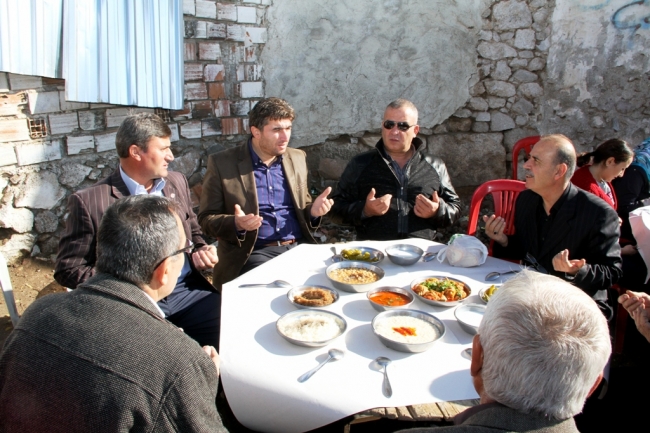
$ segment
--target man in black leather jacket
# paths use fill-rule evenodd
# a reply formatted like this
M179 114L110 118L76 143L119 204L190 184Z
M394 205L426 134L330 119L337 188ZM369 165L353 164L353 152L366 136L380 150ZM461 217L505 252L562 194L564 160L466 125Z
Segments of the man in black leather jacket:
M382 138L374 149L354 157L343 172L336 191L332 197L334 204L331 211L345 222L356 226L358 239L385 240L413 237L433 239L436 228L450 225L459 217L460 200L451 183L445 164L441 159L426 153L426 145L418 138L417 109L410 101L399 99L390 103L385 111L382 126Z

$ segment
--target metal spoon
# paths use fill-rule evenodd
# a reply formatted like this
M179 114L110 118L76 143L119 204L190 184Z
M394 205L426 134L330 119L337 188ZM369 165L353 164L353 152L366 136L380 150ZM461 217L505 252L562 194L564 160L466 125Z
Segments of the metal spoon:
M425 254L424 253L422 260L423 262L427 262L431 261L437 257L438 253L439 252L429 252Z
M384 377L382 388L383 395L389 398L392 396L392 390L387 373L387 367L392 361L385 357L379 357L374 361L383 367L383 371Z
M329 357L324 361L320 364L314 368L300 376L297 380L301 383L307 380L321 368L326 364L331 361L335 361L339 360L343 358L345 353L341 350L337 349L330 349L328 352Z
M462 356L470 360L471 360L472 356L472 348L466 348L468 349L464 349L461 353Z
M500 278L501 276L512 273L517 273L521 270L517 269L515 270L511 270L503 272L499 272L495 271L496 272L491 272L485 276L485 281L494 281Z
M292 288L294 286L289 283L285 281L281 280L277 280L270 283L263 283L245 284L239 285L239 288L254 287L267 287L272 286L288 288Z

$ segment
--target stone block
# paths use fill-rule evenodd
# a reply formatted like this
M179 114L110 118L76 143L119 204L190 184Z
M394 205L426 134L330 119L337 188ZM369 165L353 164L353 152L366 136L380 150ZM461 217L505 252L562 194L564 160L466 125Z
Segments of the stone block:
M119 127L125 118L128 116L131 109L127 108L116 108L112 109L106 109L106 127L109 128L115 127Z
M0 246L0 251L5 257L9 264L17 263L22 259L24 255L29 254L34 246L36 241L36 236L30 233L25 233L23 234L13 234L4 244Z
M173 110L169 112L171 116L173 121L182 120L186 120L191 119L191 104L190 102L186 102L182 110Z
M244 66L243 64L239 64L236 68L236 72L235 79L238 81L244 81Z
M39 213L34 219L34 226L37 232L42 233L51 233L55 231L58 227L58 217L53 212L49 211L45 211Z
M518 114L525 115L526 115L532 112L534 108L534 105L530 102L525 99L522 98L513 104L511 108L513 112Z
M217 117L226 117L230 116L230 101L226 100L220 100L218 101L214 101L214 105L215 115Z
M497 63L494 71L490 75L492 79L498 80L505 81L511 76L512 72L506 61L500 59Z
M454 117L463 118L467 118L471 116L472 114L470 110L466 108L460 108L462 109L458 109L453 115Z
M58 160L62 158L61 149L61 140L54 140L50 142L39 143L19 144L15 147L18 165L23 166L44 162Z
M511 60L509 64L511 67L516 69L520 68L524 68L528 65L528 60L521 58L516 58Z
M39 209L52 209L65 195L65 190L59 184L55 174L50 171L41 171L27 174L24 184L16 186L17 192L15 196L14 206L19 207L25 207Z
M223 135L236 135L241 133L241 123L239 118L221 118L222 131Z
M260 81L262 78L262 67L258 65L255 64L251 65L244 65L244 79L247 81Z
M90 136L67 136L67 151L68 155L73 155L78 154L87 149L94 149L95 145L93 136L89 135Z
M484 84L488 93L489 94L494 96L503 97L510 97L516 95L516 89L514 85L510 83L502 81L494 80L485 80Z
M543 90L541 86L536 83L526 83L520 85L518 89L521 94L529 99L539 97L543 95Z
M195 15L198 17L214 19L217 18L217 6L214 1L196 0L195 3Z
M4 72L0 72L0 92L8 92L9 90L9 85L7 77L7 74Z
M175 158L170 164L170 169L174 171L179 172L186 176L188 178L192 176L200 167L201 157L200 152L192 150L184 154Z
M486 122L482 122L476 121L472 126L472 130L473 132L482 133L489 132L489 124Z
M23 111L23 107L27 102L27 95L23 92L12 94L6 94L0 95L0 116L17 116L21 115Z
M8 73L9 84L11 91L21 90L42 88L42 78L34 76L24 75Z
M239 23L248 23L253 24L257 23L257 8L253 7L241 6L237 6L237 17L236 21Z
M495 28L498 30L511 30L530 27L532 23L532 15L525 1L507 0L495 4L493 8L492 13L495 23Z
M82 130L88 131L99 130L104 128L105 119L104 112L105 111L95 110L93 111L82 111L78 112L79 125Z
M197 119L209 117L213 114L213 110L212 101L202 101L192 102L192 118Z
M245 30L243 26L239 25L232 25L232 24L227 26L226 35L226 39L233 41L244 42L245 36Z
M501 42L480 42L477 48L478 53L483 57L487 59L493 60L497 60L509 57L517 57L517 51L513 48L506 44Z
M74 113L54 114L48 115L50 128L50 133L53 135L62 134L66 134L71 132L79 128L79 123L77 113L73 112Z
M65 95L65 91L59 91L60 106L62 111L80 110L88 108L89 104L84 102L67 101Z
M204 81L208 82L215 81L223 81L225 77L224 65L220 64L207 64L203 71L203 75Z
M245 38L244 42L249 42L255 44L263 44L267 42L267 29L263 27L245 27L244 31L245 33Z
M204 60L218 60L221 56L221 48L219 42L200 42L198 45L198 49L199 59Z
M226 24L220 23L208 23L207 28L207 38L217 38L226 39Z
M187 61L193 61L197 59L197 53L196 44L192 42L185 42L184 45L184 60Z
M428 138L428 148L432 154L437 155L445 161L451 178L455 187L476 186L493 179L505 178L505 163L506 153L502 145L503 135L498 133L474 134L459 133L455 134L435 135Z
M209 83L207 84L208 88L208 97L213 100L222 99L226 98L224 83Z
M242 100L238 101L231 101L230 107L231 115L236 116L247 116L251 108L248 100Z
M62 168L62 172L58 179L61 184L75 190L91 172L92 168L87 166L83 164L72 162L64 163Z
M201 122L202 128L202 135L205 136L221 135L222 131L220 119L206 119Z
M217 19L224 21L237 21L237 6L233 4L229 4L217 3Z
M194 38L204 39L207 38L207 24L209 24L205 21L196 21L194 32Z
M117 132L110 132L112 133L95 134L96 152L102 152L111 151L116 152L116 147L115 143Z
M201 63L184 63L184 81L190 81L201 80L203 77L203 69L204 65Z
M201 121L190 121L180 125L180 135L184 138L190 139L197 138L201 138Z
M188 15L192 15L192 16L196 14L195 0L183 0L183 14Z
M534 82L539 78L536 74L523 69L520 69L515 72L513 76L513 80L517 82L523 83Z
M545 64L544 60L538 57L536 57L531 60L528 64L528 70L532 71L536 71L544 69L545 65Z
M242 98L258 98L263 97L263 82L241 82L240 87L241 92L240 94Z
M61 112L59 100L59 91L52 91L50 92L40 92L42 93L35 92L29 93L28 98L29 102L30 114L36 114L56 112Z
M491 120L491 116L490 113L486 112L480 112L476 114L475 121L480 122L488 122Z
M30 136L28 123L26 119L16 119L12 120L0 120L0 142L9 142L29 140Z
M252 133L251 132L250 129L249 120L248 118L244 118L243 120L242 118L242 123L243 133L248 134Z
M319 162L318 171L320 177L327 180L338 180L346 167L349 161L340 159L326 158L321 158Z
M186 83L184 87L185 89L185 100L191 100L208 99L208 93L206 89L206 85L202 82L197 83Z
M491 114L490 130L496 132L503 131L515 128L515 123L511 117L506 114L499 112L495 112Z
M170 129L172 133L170 140L171 142L175 142L179 141L179 133L178 124L176 123L167 123L167 125Z
M479 97L472 97L469 102L468 105L469 108L476 111L487 111L488 109L488 105L487 101L483 98Z
M251 46L247 47L243 47L244 51L244 61L247 62L256 62L257 60L257 51L255 47Z
M16 155L14 149L13 145L4 144L0 144L0 166L12 165L17 163ZM0 192L1 194L1 189Z
M451 117L446 122L449 132L467 132L471 130L472 123L473 123L471 119L467 118L463 118Z
M532 51L528 50L520 50L518 54L519 58L526 59L531 59L535 57L534 53Z

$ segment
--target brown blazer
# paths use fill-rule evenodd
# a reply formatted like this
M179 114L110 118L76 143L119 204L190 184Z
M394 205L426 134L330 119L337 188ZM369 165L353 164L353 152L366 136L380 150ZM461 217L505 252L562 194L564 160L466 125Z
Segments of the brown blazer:
M96 238L102 216L106 208L120 198L130 195L129 191L122 179L119 167L113 174L91 186L72 194L68 200L68 209L69 215L66 222L66 229L60 240L58 253L56 261L54 277L59 284L69 288L75 288L95 274L94 266L96 259ZM199 246L206 244L195 214L192 209L188 182L183 174L176 172L169 172L163 190L163 194L176 202L179 207L179 214L186 236Z
M214 267L213 284L217 287L237 277L252 251L258 234L257 230L246 233L243 238L239 239L234 220L234 205L239 204L244 213L259 214L259 209L252 163L247 141L239 146L211 155L208 161L207 171L203 181L203 187L198 218L204 233L218 239L218 249L219 263ZM309 242L316 243L311 231L318 227L311 226L310 212L312 200L308 190L308 173L305 152L288 147L282 161L283 170L287 180L304 239Z

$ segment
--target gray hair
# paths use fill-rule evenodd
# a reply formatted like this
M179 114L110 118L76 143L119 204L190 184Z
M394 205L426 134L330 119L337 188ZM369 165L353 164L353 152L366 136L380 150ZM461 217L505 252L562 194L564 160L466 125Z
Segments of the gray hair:
M523 271L516 277L511 279L491 298L479 329L479 336L483 351L482 379L486 394L500 403L524 413L532 413L559 420L567 419L580 412L591 388L602 371L611 353L611 344L606 320L593 300L581 290L558 278L530 271Z
M397 109L405 108L412 111L415 116L417 124L418 112L417 107L410 101L406 99L400 98L389 103L386 108Z
M135 144L146 153L150 139L154 137L165 138L172 136L171 128L158 116L150 113L140 113L127 116L118 129L116 137L116 150L120 158L129 158L129 149L131 145Z
M178 225L175 215L176 207L174 202L164 197L145 195L122 197L106 209L100 224L97 241L97 256L96 267L98 272L107 273L122 281L126 281L141 287L150 283L155 269L160 262L178 250L180 241Z

